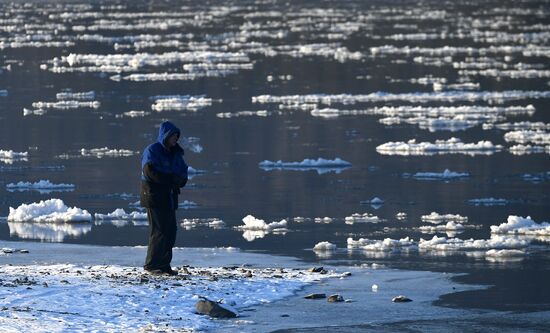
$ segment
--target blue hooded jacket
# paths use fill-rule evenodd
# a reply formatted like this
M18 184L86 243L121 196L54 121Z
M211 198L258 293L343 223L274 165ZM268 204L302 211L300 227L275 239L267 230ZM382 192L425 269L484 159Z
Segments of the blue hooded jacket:
M155 207L177 208L177 197L180 192L179 188L186 185L188 174L187 175L188 167L184 159L184 152L179 144L171 148L166 146L166 141L171 135L177 134L179 138L181 131L172 123L167 121L160 124L158 137L156 142L146 147L143 153L141 165L142 169L141 177L142 181L141 198L141 205L148 208Z

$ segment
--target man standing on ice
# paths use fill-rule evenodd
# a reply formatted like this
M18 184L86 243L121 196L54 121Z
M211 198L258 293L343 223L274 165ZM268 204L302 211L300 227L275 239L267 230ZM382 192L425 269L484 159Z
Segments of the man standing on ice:
M178 275L177 271L171 269L172 251L176 238L177 225L175 212L178 206L178 196L180 192L180 188L184 187L188 179L188 166L184 159L184 152L182 148L177 142L180 136L180 131L172 122L166 121L160 124L158 137L156 142L146 147L143 153L141 167L142 167L141 180L140 202L142 206L146 206L150 233L147 254L144 269L152 274L161 274Z

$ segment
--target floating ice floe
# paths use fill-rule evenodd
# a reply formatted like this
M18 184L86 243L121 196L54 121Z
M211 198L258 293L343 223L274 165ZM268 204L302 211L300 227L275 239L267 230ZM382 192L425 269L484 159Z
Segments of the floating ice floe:
M95 92L93 91L81 92L72 92L66 91L68 92L64 92L58 93L56 95L56 99L61 101L62 100L94 100L96 96Z
M485 198L471 199L466 202L470 204L477 206L499 206L506 205L510 202L508 200L500 198L495 198L489 197L491 198Z
M550 132L538 130L537 131L529 130L519 130L517 131L513 131L509 132L504 135L504 139L508 142L516 142L521 144L532 143L540 145L550 145Z
M337 104L350 105L361 103L386 102L401 101L411 103L423 103L436 102L483 101L491 103L501 103L516 100L546 98L550 98L550 91L532 91L510 90L508 91L480 91L476 92L466 91L425 92L405 93L398 93L378 92L367 94L361 94L357 95L345 94L332 95L328 94L290 95L277 96L269 95L261 95L252 97L252 102L261 104L276 103L274 104L299 105L305 103L309 103L329 105Z
M95 213L94 218L96 221L101 220L107 220L105 221L112 220L147 220L147 213L135 211L128 213L122 208L117 208L112 212L107 214L103 214Z
M420 226L419 229L421 232L426 233L446 232L447 231L461 231L465 229L464 225L460 223L455 223L454 221L450 221L445 224L446 225L428 226Z
M449 169L445 169L442 173L432 172L418 172L412 175L413 178L420 180L453 180L466 178L470 176L470 174L466 172L465 173L457 172L450 171ZM406 176L410 176L407 173Z
M228 118L245 117L252 116L265 117L271 114L272 113L266 110L259 110L257 111L246 111L230 112L218 113L215 115L219 118Z
M198 204L192 201L186 200L182 201L184 202L179 202L178 204L178 208L186 209L190 209L197 208L198 206Z
M27 204L23 204L15 209L11 207L9 209L8 221L21 222L90 222L92 217L88 211L75 207L69 208L61 199L51 199L47 200L43 200L37 203Z
M550 236L550 223L547 222L537 223L528 216L527 218L511 215L507 218L507 222L499 225L493 225L490 227L491 233L496 234L528 235L537 236Z
M28 152L15 152L11 150L8 151L4 150L0 150L0 162L2 162L6 164L11 164L15 162L22 161L27 161L28 157Z
M8 191L20 191L35 190L41 193L48 193L56 191L71 191L75 189L75 184L67 184L63 183L57 184L52 183L48 180L42 180L33 183L29 182L23 182L21 181L17 183L10 183L5 186Z
M316 170L320 174L331 172L339 173L353 165L351 163L346 161L339 158L335 158L334 160L329 160L321 158L316 159L318 160L309 159L305 159L300 162L284 162L280 160L275 162L273 161L265 160L259 163L260 168L266 171L275 170Z
M360 248L367 251L391 251L408 250L415 249L417 245L416 245L414 241L408 237L397 240L389 238L385 238L384 240L374 240L361 238L357 240L353 240L352 238L347 238L347 245L348 249Z
M483 124L482 129L489 130L495 128L502 130L518 130L541 131L546 131L550 130L550 124L542 122L537 122L523 121L521 122L508 123L490 124Z
M325 241L317 243L313 248L313 251L317 251L321 252L328 251L335 251L337 247L336 246L336 245L326 241Z
M116 115L117 118L125 117L134 118L144 117L150 114L150 112L144 111L131 110L123 113L120 115Z
M235 227L237 230L244 230L243 237L249 241L259 238L263 238L267 233L285 233L288 231L287 226L287 221L284 219L278 222L272 222L268 224L262 219L256 219L253 215L248 215L243 218L244 225Z
M462 216L458 214L445 214L441 215L441 214L435 212L431 212L429 215L425 215L421 216L421 220L424 222L428 222L430 223L437 224L445 222L455 222L464 223L468 222L468 217Z
M479 90L480 86L480 84L479 83L467 82L464 83L446 84L438 82L434 82L432 86L434 92L444 91L461 90Z
M517 145L511 146L509 149L510 153L514 155L522 155L536 153L543 153L550 154L550 145L543 146L539 146L525 145L519 144Z
M333 218L329 217L318 217L314 218L314 223L323 224L329 224L333 222ZM301 220L299 219L300 223L301 222L305 221L303 219Z
M403 212L400 212L396 214L396 219L400 221L406 220L407 218L407 214Z
M345 223L347 224L362 223L376 223L383 222L383 219L379 218L379 217L369 213L359 214L360 213L355 213L350 216L345 217Z
M490 239L476 239L478 240L470 239L464 240L456 238L448 238L435 236L429 240L420 239L418 246L419 250L438 251L462 251L498 249L511 249L524 248L528 246L530 242L526 240L513 238L512 237L496 236L493 235Z
M4 97L8 96L8 91L6 90L0 90L0 97Z
M123 157L132 156L138 154L139 152L123 149L113 149L106 147L101 148L85 149L83 148L80 150L81 156L88 157L102 158L105 157Z
M181 226L188 230L197 227L201 226L205 226L210 228L217 229L223 228L225 226L225 222L223 220L216 218L210 218L204 219L194 218L192 219L183 219L181 222Z
M426 142L417 143L415 139L412 139L407 142L389 142L376 147L377 152L384 155L401 155L405 156L412 155L454 154L460 154L477 155L481 154L486 155L490 155L503 149L503 146L499 145L495 145L489 141L480 141L477 143L464 143L459 139L454 137L447 140L438 140L434 143Z
M40 109L38 110L27 110L27 113L31 112L36 115L39 110L48 109L54 109L63 110L83 108L89 108L98 109L102 104L98 101L91 101L69 100L62 100L55 102L33 102L32 105L33 108Z
M29 116L33 115L40 116L45 115L47 112L47 110L41 109L32 110L32 109L23 108L23 116Z
M197 111L201 109L212 105L213 99L202 96L178 95L174 95L172 96L157 96L153 97L154 103L151 107L153 111L168 111L170 110L181 111L185 110L190 111Z
M8 221L8 225L10 232L10 236L15 236L24 239L30 239L48 242L62 242L67 238L77 238L82 236L91 231L92 227L91 223L57 223L43 222L39 223L29 222L16 222Z

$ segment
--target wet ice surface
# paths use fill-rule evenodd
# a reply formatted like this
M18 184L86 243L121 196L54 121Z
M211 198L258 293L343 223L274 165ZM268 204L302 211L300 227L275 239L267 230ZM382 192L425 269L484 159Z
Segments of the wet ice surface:
M204 4L124 2L0 4L0 136L0 235L1 239L110 245L146 245L147 222L138 203L141 149L156 139L158 123L168 118L182 128L181 141L192 177L180 198L178 246L199 247L231 246L299 257L313 261L343 260L342 266L370 260L393 267L455 271L456 267L489 285L497 285L494 293L453 296L452 306L477 306L468 300L481 299L487 309L509 304L517 310L540 308L550 294L545 284L532 283L537 276L544 276L548 266L548 237L533 224L506 234L493 234L513 241L492 241L491 226L501 226L513 215L541 224L549 220L550 121L549 48L550 25L547 2L532 0L519 7L514 1L401 3L248 1L216 1ZM7 220L11 209L56 198L66 204L60 211L34 215L41 222ZM35 190L11 192L11 184L28 181L30 189L43 178L54 184L73 184L74 190L49 195ZM60 222L70 215L70 207L87 211L93 223ZM369 249L347 249L347 239L364 240ZM423 237L433 250L417 250ZM249 214L255 218L246 229L242 219ZM330 165L337 158L347 164ZM531 274L515 274L532 268ZM284 228L274 227L286 220Z

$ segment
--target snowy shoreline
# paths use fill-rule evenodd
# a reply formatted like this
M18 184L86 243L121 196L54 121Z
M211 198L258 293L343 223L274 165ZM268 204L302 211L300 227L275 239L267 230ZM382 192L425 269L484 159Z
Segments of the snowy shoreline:
M232 248L176 248L173 264L182 270L179 277L157 277L143 274L141 267L146 247L109 247L82 245L0 241L0 247L15 249L12 253L0 255L0 308L0 325L7 329L40 332L77 329L83 331L118 329L172 332L185 332L209 330L224 332L262 332L294 327L315 327L320 321L315 317L332 315L336 307L347 307L346 314L335 319L339 325L363 324L365 319L359 315L375 304L381 320L392 323L397 310L400 318L435 317L470 314L472 310L442 308L430 304L453 287L453 291L479 289L479 286L458 285L451 281L452 274L395 270L375 269L369 266L353 267L340 266L336 271L325 266L326 272L310 272L309 265L294 258L245 252ZM232 320L217 320L194 314L194 305L199 295L218 300L238 311L240 316ZM338 293L343 291L350 303L332 304L325 301L303 299L304 295L314 292ZM416 301L404 306L392 303L391 298L404 292ZM305 310L316 314L305 323L300 313ZM363 288L374 280L381 289ZM29 253L17 251L24 247Z

